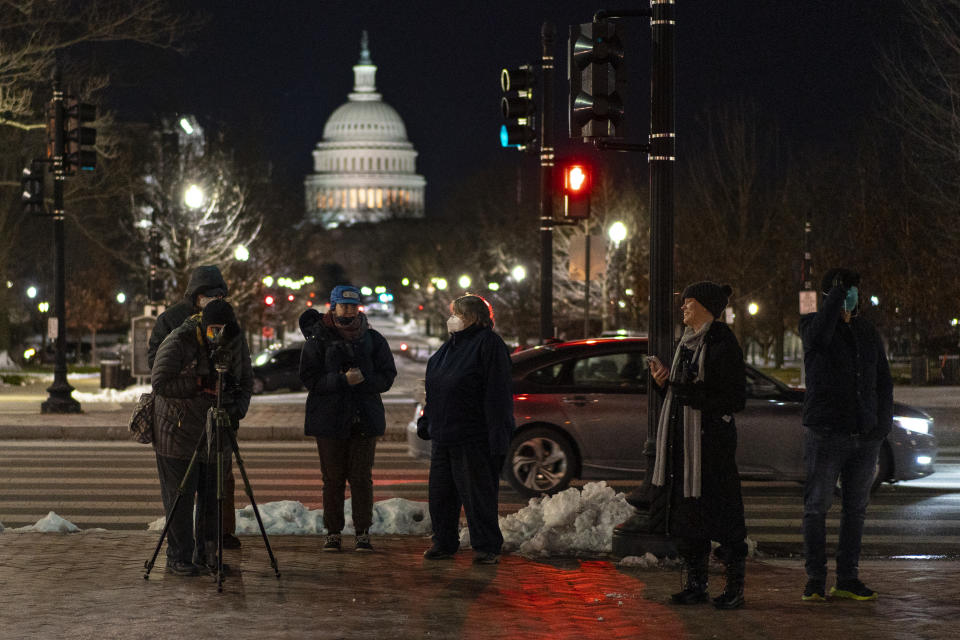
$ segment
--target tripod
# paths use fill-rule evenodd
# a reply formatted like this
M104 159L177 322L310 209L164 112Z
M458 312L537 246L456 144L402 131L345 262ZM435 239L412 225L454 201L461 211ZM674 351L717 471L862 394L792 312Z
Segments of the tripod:
M216 579L218 592L222 592L222 585L225 576L223 558L223 526L222 521L223 499L223 454L221 438L225 435L228 440L242 477L246 493L249 499L275 575L279 580L280 572L261 518L230 421L229 415L222 407L223 374L227 371L227 366L221 363L215 352L214 360L217 373L216 406L209 409L206 417L205 430L198 440L184 475L178 487L178 493L166 517L165 525L152 556L145 564L144 580L147 580L171 525L172 517L185 494L188 481L197 461L200 449L205 439L207 446L207 459L209 459L211 443L216 447L216 489L217 505L216 514L217 528ZM195 535L201 535L199 531Z

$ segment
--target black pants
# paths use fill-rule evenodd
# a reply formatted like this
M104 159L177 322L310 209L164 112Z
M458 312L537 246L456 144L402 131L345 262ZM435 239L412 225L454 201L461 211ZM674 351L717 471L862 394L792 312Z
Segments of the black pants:
M317 441L323 484L323 512L324 525L328 533L341 533L345 523L344 512L345 492L346 482L350 484L353 520L356 533L367 532L372 524L373 502L373 492L372 469L375 457L376 437L352 436L346 440L317 437Z
M171 518L167 536L167 559L188 562L202 558L204 553L216 548L217 520L216 465L198 461L186 483L184 494ZM156 454L164 510L168 515L177 497L179 487L190 461ZM229 454L223 453L224 475L232 475ZM196 522L194 522L194 503L196 499ZM194 533L195 529L198 534L195 540Z
M459 548L459 521L461 505L465 512L473 550L488 553L500 553L503 542L498 520L499 475L504 461L504 455L492 455L485 443L474 444L447 446L434 445L432 449L429 483L429 507L432 523L434 543L443 550L453 552Z

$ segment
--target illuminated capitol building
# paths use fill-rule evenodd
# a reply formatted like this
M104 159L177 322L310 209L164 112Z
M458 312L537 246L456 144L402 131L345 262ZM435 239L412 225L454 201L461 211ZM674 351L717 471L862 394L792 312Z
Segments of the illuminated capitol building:
M417 152L408 140L404 123L397 112L383 101L375 86L376 67L371 60L366 31L362 36L360 61L354 66L354 88L347 102L335 110L325 124L322 140L313 151L314 172L305 179L307 221L329 228L367 222L376 222L397 218L419 218L424 216L424 194L426 182L423 176L417 174L415 163Z

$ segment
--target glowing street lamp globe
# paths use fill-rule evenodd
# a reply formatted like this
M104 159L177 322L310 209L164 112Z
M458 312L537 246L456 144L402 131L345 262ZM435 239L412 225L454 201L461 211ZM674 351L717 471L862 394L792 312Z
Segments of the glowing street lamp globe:
M234 258L238 261L244 262L248 260L250 256L249 250L243 245L241 244L235 248L234 254Z
M461 288L466 289L471 285L472 280L468 275L464 274L459 277L458 283Z
M515 281L519 282L526 278L526 269L521 265L517 265L511 270L511 275Z
M196 184L191 184L184 193L184 201L187 206L193 209L200 208L204 202L204 194L202 189Z

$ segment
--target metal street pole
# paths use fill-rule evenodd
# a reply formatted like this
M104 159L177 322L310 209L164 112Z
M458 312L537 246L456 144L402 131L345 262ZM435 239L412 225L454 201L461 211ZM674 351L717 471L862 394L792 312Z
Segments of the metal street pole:
M650 291L648 352L668 364L672 361L674 324L673 275L674 246L673 237L675 174L675 0L651 0L651 118L649 159L650 169ZM663 403L659 393L648 392L647 437L643 448L646 464L643 484L628 497L628 501L638 508L638 512L615 529L612 544L614 556L643 555L648 552L660 557L676 554L675 544L666 533L666 516L665 497L652 490L651 480L656 458L656 436L659 416Z
M41 404L41 413L81 413L81 405L70 395L74 388L67 382L66 349L65 297L65 259L63 190L65 178L64 154L65 150L64 117L64 98L59 67L54 71L53 94L54 118L54 133L53 168L54 172L53 197L54 234L55 252L55 314L57 319L56 354L53 383L47 390L49 394L47 400Z
M542 55L541 61L542 77L540 143L540 221L541 258L540 281L541 292L540 309L540 343L544 344L554 334L552 309L553 295L553 179L554 156L553 135L553 87L555 26L551 23L543 23L541 33Z

